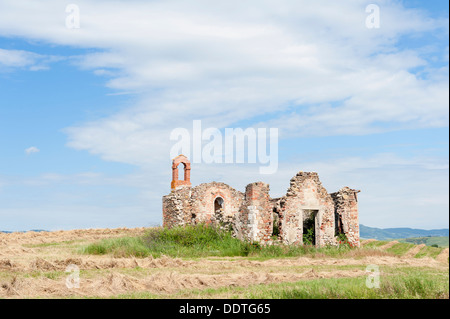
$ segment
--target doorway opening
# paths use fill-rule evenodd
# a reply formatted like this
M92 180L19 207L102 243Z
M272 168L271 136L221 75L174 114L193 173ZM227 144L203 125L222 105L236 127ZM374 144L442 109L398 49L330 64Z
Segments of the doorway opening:
M303 244L306 245L310 245L315 246L316 244L316 228L317 220L316 222L318 211L319 210L303 210Z
M272 234L271 238L275 240L277 239L280 234L280 217L279 212L275 206L273 209L272 216L274 217L272 218L273 222L272 229Z

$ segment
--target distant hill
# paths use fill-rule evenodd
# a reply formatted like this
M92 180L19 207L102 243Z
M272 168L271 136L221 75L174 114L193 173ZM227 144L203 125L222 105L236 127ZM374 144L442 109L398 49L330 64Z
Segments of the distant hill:
M361 224L360 227L360 237L363 239L372 239L382 240L404 238L428 237L445 236L449 236L449 229L437 229L429 230L406 228L387 228L385 229L369 227Z

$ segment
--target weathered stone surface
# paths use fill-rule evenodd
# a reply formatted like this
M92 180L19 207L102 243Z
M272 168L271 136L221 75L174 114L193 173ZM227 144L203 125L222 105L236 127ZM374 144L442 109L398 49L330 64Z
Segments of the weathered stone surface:
M348 240L353 246L360 247L360 240L359 221L358 214L357 195L360 191L359 190L351 189L349 187L345 187L337 192L331 194L334 202L335 207L335 211L340 217L342 221L343 225L343 230Z
M270 198L268 184L261 182L248 184L244 193L238 191L226 184L217 182L205 183L191 188L190 182L183 184L171 183L179 186L172 189L171 193L163 197L163 227L170 227L199 223L214 224L221 227L228 227L232 229L234 236L241 239L266 244L272 244L273 226L276 221L279 230L278 239L286 244L303 244L304 222L307 218L314 218L315 247L323 247L327 245L336 245L339 232L344 233L351 244L359 247L359 228L357 199L356 195L359 191L345 187L337 192L329 194L322 185L316 172L299 172L290 181L290 185L285 196L274 199ZM189 169L188 177L190 177L190 162L183 156L174 159L172 168L174 171L181 162Z

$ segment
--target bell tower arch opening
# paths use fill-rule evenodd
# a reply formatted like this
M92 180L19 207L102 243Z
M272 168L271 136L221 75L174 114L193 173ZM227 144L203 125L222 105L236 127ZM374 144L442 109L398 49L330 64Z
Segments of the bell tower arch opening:
M171 189L176 189L182 187L189 187L191 186L190 177L190 171L191 169L190 162L187 158L187 157L181 154L173 159L172 164L172 176ZM183 180L179 180L179 168L180 164L184 164L181 168L183 173Z

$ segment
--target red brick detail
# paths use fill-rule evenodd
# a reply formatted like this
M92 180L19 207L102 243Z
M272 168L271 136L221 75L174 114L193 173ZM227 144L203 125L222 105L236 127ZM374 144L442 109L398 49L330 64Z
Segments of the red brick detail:
M171 189L175 189L181 186L185 186L189 187L191 186L190 177L190 173L191 167L190 162L187 157L181 154L174 158L172 162L172 176ZM182 163L184 166L184 180L179 180L178 171L178 166Z

